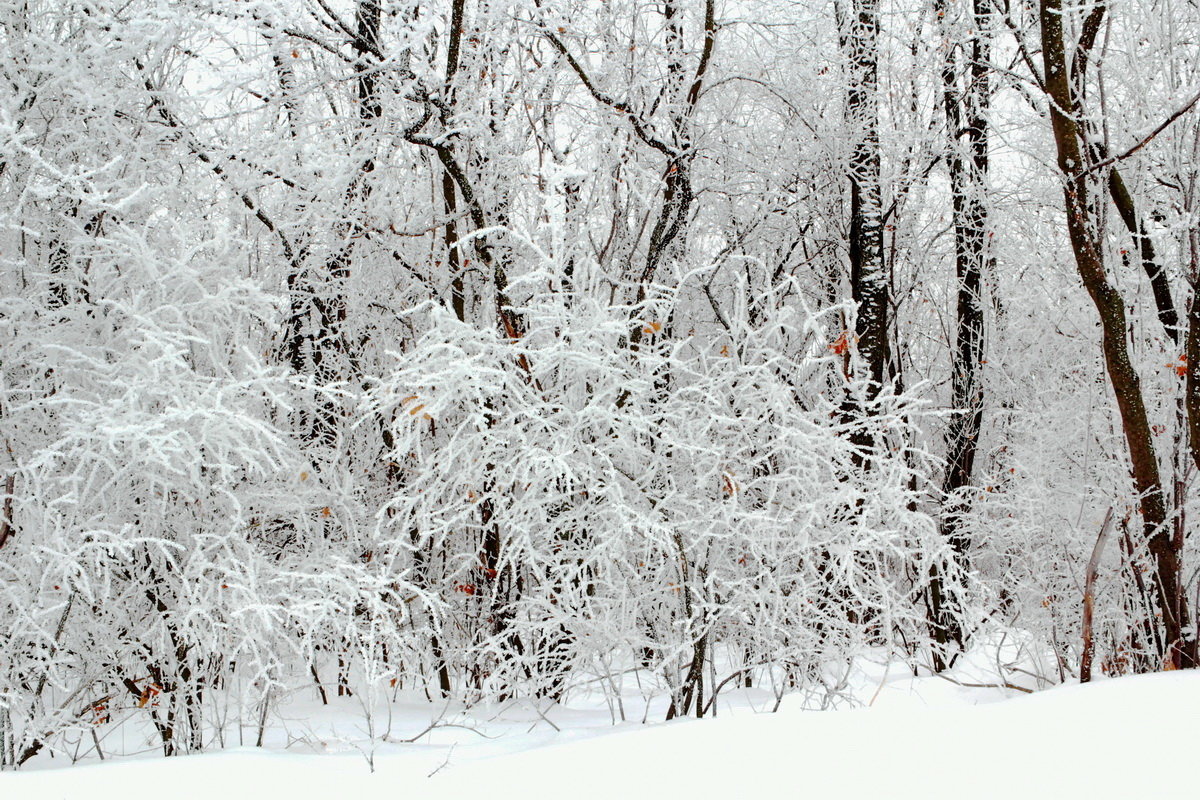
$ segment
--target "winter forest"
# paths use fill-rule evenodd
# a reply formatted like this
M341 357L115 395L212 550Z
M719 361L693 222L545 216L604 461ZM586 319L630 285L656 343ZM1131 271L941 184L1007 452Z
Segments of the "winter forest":
M524 702L541 709L591 703L615 724L712 716L727 695L758 691L761 710L853 704L850 675L868 658L897 675L947 676L969 657L991 666L978 682L1019 691L1197 666L1200 560L1200 6L1189 0L0 0L0 767L150 751L169 756L261 743L289 702L352 707L372 740L380 735L379 707L402 697L437 709Z

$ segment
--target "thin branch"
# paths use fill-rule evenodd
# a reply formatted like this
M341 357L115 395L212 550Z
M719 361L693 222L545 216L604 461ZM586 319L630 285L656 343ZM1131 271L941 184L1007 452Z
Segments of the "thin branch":
M1104 168L1129 158L1147 145L1168 127L1188 112L1200 102L1200 90L1168 117L1150 133L1124 152L1106 159L1090 167L1081 174L1081 176L1096 170Z
M140 59L134 59L134 64L143 78L143 85L152 98L152 104L160 117L167 126L177 131L187 146L198 159L205 164L224 182L232 189L242 202L267 229L278 237L286 257L291 264L296 262L295 254L290 242L286 236L248 194L232 186L232 182L222 165L218 163L195 141L190 132L166 105L162 100L161 93L153 83Z
M595 84L587 72L558 36L544 26L540 26L543 35L565 59L572 70L577 76L585 88L597 102L623 114L627 117L636 134L644 143L671 158L676 158L678 154L675 149L651 134L639 116L627 102L618 100L601 91Z
M1005 682L997 684L970 683L959 681L944 674L939 672L934 672L935 676L965 688L1001 688L1013 690L1028 694L1033 694L1035 690Z
M1044 79L1036 66L1020 30L1010 16L1006 8L1001 8L998 0L992 0L992 5L1014 36L1021 58L1028 69L1034 81L1044 93L1046 88Z

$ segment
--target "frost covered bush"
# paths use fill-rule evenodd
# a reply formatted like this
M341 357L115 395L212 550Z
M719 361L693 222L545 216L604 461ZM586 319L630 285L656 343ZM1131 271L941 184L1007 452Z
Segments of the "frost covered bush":
M489 697L523 690L556 695L605 657L662 673L682 714L701 700L706 649L735 650L746 659L736 669L783 663L797 682L891 635L892 626L920 623L911 580L939 556L928 517L915 509L906 438L908 410L900 399L884 398L869 422L845 421L821 387L837 379L837 361L828 352L827 316L787 308L761 328L741 322L726 332L659 341L650 335L636 351L620 346L629 329L620 316L582 297L566 309L562 295L536 296L524 310L528 332L509 342L435 311L429 331L370 390L371 411L390 420L396 485L385 511L385 529L411 541L420 582L446 603L432 615L450 670ZM851 443L853 428L868 425L877 442L867 454Z

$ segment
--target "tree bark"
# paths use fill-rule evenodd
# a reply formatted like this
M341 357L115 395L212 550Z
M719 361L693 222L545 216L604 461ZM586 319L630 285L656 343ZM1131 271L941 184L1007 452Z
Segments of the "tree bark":
M1113 512L1111 507L1106 515L1085 572L1085 587L1083 599L1082 628L1082 653L1080 669L1080 682L1085 683L1091 680L1092 668L1095 648L1094 635L1094 606L1095 588L1100 560L1113 523Z
M1184 640L1183 631L1188 613L1180 582L1180 556L1166 518L1166 506L1152 434L1138 374L1131 363L1126 335L1127 328L1124 299L1108 280L1088 196L1086 157L1082 147L1083 131L1078 118L1066 61L1061 0L1041 0L1040 9L1044 75L1059 169L1062 175L1068 233L1079 275L1099 314L1103 335L1103 351L1110 382L1116 398L1130 460L1134 485L1139 500L1144 532L1155 567L1155 594L1162 616L1164 643L1159 655L1165 668L1183 667Z
M985 198L989 164L988 149L989 71L990 43L987 32L991 13L989 0L974 0L971 23L974 35L970 43L970 62L959 69L952 43L942 71L944 109L950 145L948 157L953 211L957 289L956 334L952 363L952 415L947 432L947 465L942 486L943 504L940 524L942 539L949 544L958 570L969 569L969 542L961 531L961 515L969 502L962 492L971 485L983 414L983 390L981 376L985 341L982 296L982 277L989 254L987 236L988 214ZM962 647L965 634L947 595L944 571L936 567L931 582L931 613L935 639L942 647L952 642ZM945 667L943 653L934 652L934 665L939 671ZM938 2L938 13L945 14L945 2ZM967 76L966 89L960 89L961 76Z
M1132 238L1136 255L1150 283L1159 319L1165 331L1175 345L1180 345L1180 321L1173 299L1167 274L1158 262L1153 240L1146 231L1144 224L1137 211L1136 204L1119 171L1112 166L1108 178L1109 192L1118 213Z
M883 219L879 130L878 61L879 0L856 0L845 41L850 77L847 98L847 118L854 143L849 166L851 216L849 242L852 298L857 307L856 334L859 352L866 363L870 380L869 397L874 397L894 372L889 334L890 286L883 256Z

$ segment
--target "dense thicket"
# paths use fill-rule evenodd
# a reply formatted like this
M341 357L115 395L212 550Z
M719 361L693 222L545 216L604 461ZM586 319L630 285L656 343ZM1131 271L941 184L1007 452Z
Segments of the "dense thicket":
M393 686L466 700L642 692L669 696L669 715L702 715L730 681L830 698L853 657L871 652L918 669L943 669L968 648L1016 641L996 680L1027 670L1045 685L1097 670L1115 674L1195 665L1199 588L1192 507L1200 447L1200 21L1194 0L1085 1L856 0L794 5L754 0L438 0L0 0L0 765L17 765L67 735L121 714L149 714L167 755L221 743L231 706L255 717L288 691L373 695Z

